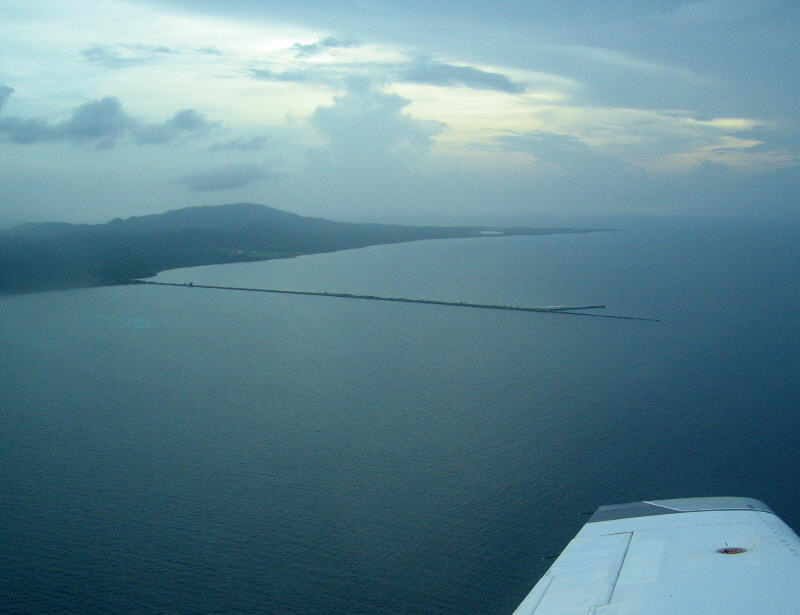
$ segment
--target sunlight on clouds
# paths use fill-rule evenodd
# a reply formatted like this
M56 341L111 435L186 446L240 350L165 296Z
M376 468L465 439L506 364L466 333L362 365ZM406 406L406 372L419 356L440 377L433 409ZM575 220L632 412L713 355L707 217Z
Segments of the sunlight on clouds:
M586 106L558 105L541 105L530 109L538 120L538 128L561 134L571 134L592 147L607 148L649 143L663 139L698 134L698 129L690 130L682 117L677 117L669 112L629 108L617 108Z
M573 81L546 74L523 71L504 71L519 82L532 84L524 93L514 94L490 90L479 90L462 87L431 85L408 83L394 83L388 88L411 100L408 111L418 117L443 121L448 124L449 130L437 139L437 148L457 149L477 141L490 140L493 136L510 130L523 131L545 128L545 121L537 115L537 110L553 108L569 99L571 90L578 86ZM500 72L501 68L481 66L483 70Z
M753 119L737 118L716 118L711 120L703 120L685 119L687 123L692 124L725 130L731 130L736 131L749 130L765 123Z
M385 46L373 44L355 44L351 47L331 48L317 54L302 57L302 62L314 65L339 64L348 64L355 65L372 63L383 64L401 63L408 60L408 53L402 50L389 48Z
M48 2L19 36L25 39L52 42L30 52L29 64L39 66L40 80L30 79L37 70L25 71L11 82L26 80L44 98L60 104L46 110L54 114L92 98L110 95L119 97L137 113L155 117L175 107L196 107L234 127L283 125L289 115L295 118L309 117L318 106L329 103L350 75L356 74L391 84L399 67L412 66L416 57L411 49L350 40L331 43L329 34L292 26L190 15L129 2L71 3L68 15L64 3ZM532 125L525 107L533 101L559 104L577 84L557 75L486 65L463 65L455 61L433 65L452 71L472 71L477 78L507 78L527 89L514 97L507 93L438 84L398 83L389 88L412 100L411 112L424 119L444 122L454 127L448 138L468 142L476 130L524 129ZM52 58L58 75L70 75L70 79L53 79L53 63L40 61L42 57ZM259 80L252 75L257 68L276 78ZM17 88L17 100L26 95L26 88ZM63 21L68 19L75 27L63 29ZM14 64L24 65L25 59L17 57Z
M785 150L769 151L760 151L753 149L762 144L760 141L725 136L718 139L715 143L690 151L677 153L665 156L650 166L650 170L660 172L686 172L706 162L710 162L735 168L743 171L758 172L776 169L800 166L800 153Z
M599 155L608 156L640 168L661 172L679 172L707 161L735 167L767 168L794 164L795 158L786 153L758 153L748 150L760 144L757 140L739 138L728 134L752 129L764 124L757 119L720 117L709 120L695 120L682 112L569 105L567 91L554 91L550 97L538 92L510 96L505 93L398 83L391 88L412 101L409 110L416 117L446 120L449 130L437 138L432 154L458 156L461 161L470 164L496 164L508 167L528 166L540 170L545 163L533 156L494 147L495 143L506 134L540 131L548 134L574 138Z
M521 96L513 96L500 92L428 85L403 83L392 85L389 89L412 101L408 109L412 115L446 122L453 134L446 137L452 140L465 140L462 134L478 130L502 130L528 122L530 114L529 103Z
M685 69L650 61L625 53L615 50L606 48L589 46L574 46L555 46L554 49L563 53L576 55L597 63L610 65L627 70L648 73L657 73L699 82L706 79Z
M231 19L211 18L164 13L158 15L154 30L160 40L174 40L183 46L191 48L202 48L210 45L227 55L240 59L256 60L262 57L283 57L287 59L292 56L290 49L298 40L318 35L308 30L281 24L266 24L262 22L255 25Z
M80 3L43 2L25 21L0 26L0 36L14 52L0 59L0 67L6 80L16 84L16 99L43 100L35 109L40 113L57 113L70 106L104 95L118 96L142 113L157 115L176 106L197 106L248 122L264 116L264 107L252 102L264 93L264 86L253 82L246 74L245 64L265 58L286 62L292 61L291 47L297 40L319 37L316 32L292 26L269 24L254 25L237 21L165 12L150 6L126 2ZM288 110L308 112L329 96L318 92L309 102L309 88L298 88L291 96L286 87L277 87L270 90L272 107L282 107L267 114L271 121L283 121ZM148 55L148 49L163 49L164 53Z
M760 120L741 118L717 118L710 120L696 120L678 112L552 104L538 104L537 100L485 95L474 98L473 104L460 107L450 116L459 119L451 123L452 130L439 138L435 152L456 154L472 160L496 157L499 164L506 166L518 164L523 154L498 145L510 134L539 133L573 139L598 155L606 156L640 168L658 172L680 172L707 161L740 168L762 169L796 164L797 157L785 152L758 152L752 151L761 141L736 137L727 133L748 130L763 124ZM541 168L542 161L531 152L527 157L530 168ZM419 105L420 110L437 112L434 102L427 107ZM448 101L435 99L435 103L446 106Z
M0 156L37 156L37 173L55 159L91 175L102 171L105 160L116 160L115 172L136 168L138 200L145 193L190 199L189 190L237 190L241 198L255 198L283 185L290 203L305 203L314 176L339 187L341 203L373 201L388 186L407 186L408 173L420 174L448 195L448 179L461 168L478 184L516 185L524 195L531 182L563 187L615 184L646 176L677 177L709 162L734 170L764 171L798 165L792 122L774 111L759 119L762 105L737 105L732 74L715 73L713 80L702 80L703 64L650 46L603 42L589 31L558 46L546 41L504 39L496 46L443 35L442 42L425 44L401 31L380 40L361 20L357 10L343 32L274 17L290 14L266 3L225 14L204 13L200 0L187 12L183 5L146 0L6 1L0 31ZM121 129L90 139L86 130L105 119L119 118ZM369 200L357 195L365 182L371 184ZM212 182L203 184L204 170L217 170ZM98 199L91 190L74 199ZM113 184L127 190L128 177Z
M745 139L729 136L724 136L719 139L717 144L713 147L717 149L738 150L751 148L761 144L761 141L749 139Z
M220 117L230 126L259 126L284 123L288 113L307 115L318 105L330 99L330 94L304 84L261 83L251 78L246 69L249 64L267 59L278 64L289 65L292 61L291 46L301 39L317 36L304 29L274 24L257 26L236 21L163 13L157 18L154 30L160 41L168 41L180 51L167 66L144 69L138 75L126 76L125 81L132 84L137 95L150 92L151 106L158 107L165 93L172 99L180 99L183 104L201 104L203 109ZM217 52L212 54L205 52L209 47Z

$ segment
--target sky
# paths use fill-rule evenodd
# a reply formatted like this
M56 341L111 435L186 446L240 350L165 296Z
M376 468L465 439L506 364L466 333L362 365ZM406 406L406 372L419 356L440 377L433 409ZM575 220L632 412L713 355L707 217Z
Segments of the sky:
M800 2L763 0L635 1L390 1L376 0L283 2L202 0L4 0L0 30L0 228L28 221L100 222L197 205L256 202L301 214L342 220L483 219L550 214L671 214L800 217Z

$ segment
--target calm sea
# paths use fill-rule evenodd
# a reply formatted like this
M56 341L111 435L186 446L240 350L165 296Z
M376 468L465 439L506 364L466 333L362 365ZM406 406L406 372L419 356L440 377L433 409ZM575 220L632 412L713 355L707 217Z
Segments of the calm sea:
M659 318L651 322L157 286L111 287L0 298L0 613L510 614L590 512L599 504L698 495L742 495L764 499L794 528L800 528L799 225L699 219L614 220L621 231L581 235L428 241L266 262L196 268L162 273L159 280L523 305L607 304L606 313Z

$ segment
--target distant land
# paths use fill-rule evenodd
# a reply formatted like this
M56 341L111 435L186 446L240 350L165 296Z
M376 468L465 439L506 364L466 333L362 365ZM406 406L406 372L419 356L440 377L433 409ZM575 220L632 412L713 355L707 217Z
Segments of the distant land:
M0 294L7 294L82 287L126 284L141 278L151 277L164 270L204 265L283 258L384 244L433 239L593 232L589 229L466 226L415 226L338 222L320 218L304 217L259 204L240 203L229 205L190 207L152 215L113 220L105 224L28 223L0 232Z

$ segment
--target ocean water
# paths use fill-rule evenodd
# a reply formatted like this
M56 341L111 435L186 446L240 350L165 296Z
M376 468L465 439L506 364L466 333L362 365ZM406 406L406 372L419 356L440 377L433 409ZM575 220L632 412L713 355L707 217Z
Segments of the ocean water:
M593 509L604 503L701 495L743 495L763 499L795 529L800 529L800 355L800 285L797 274L800 228L794 224L675 218L612 221L620 231L579 235L426 241L290 259L163 272L157 280L524 305L606 304L608 313L661 319L649 322L313 297L151 286L108 287L0 298L0 613L347 613L510 614Z

